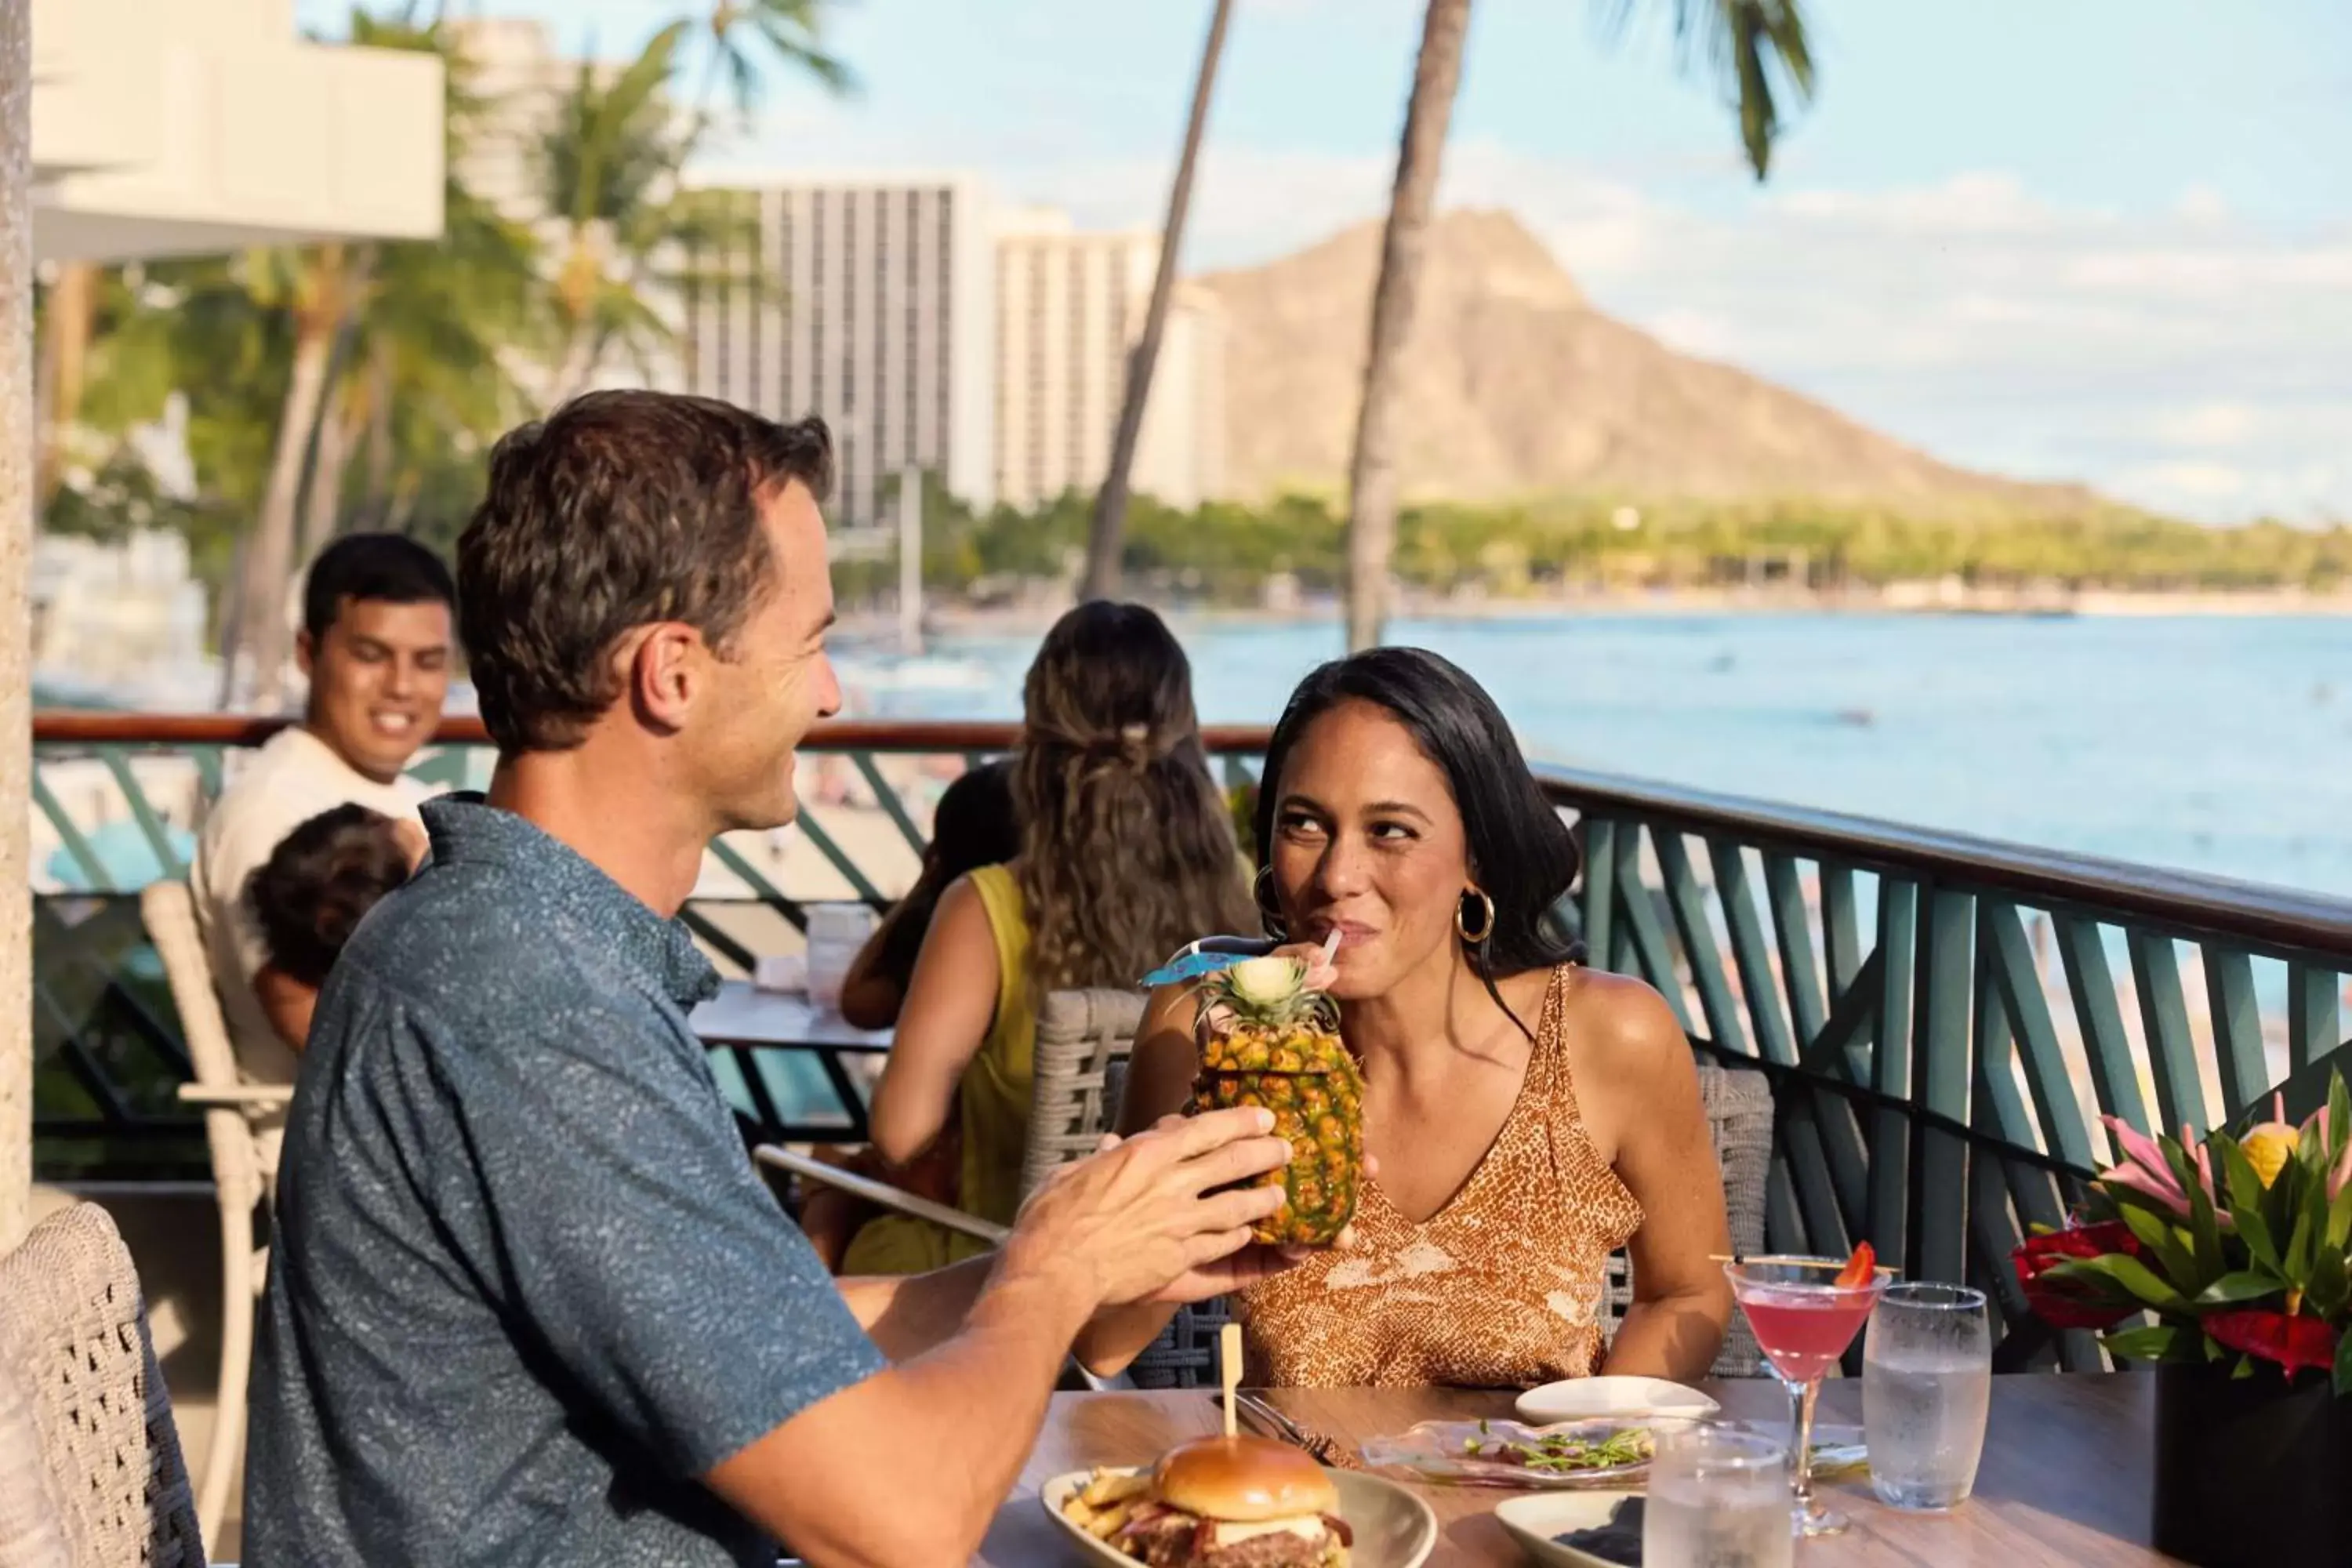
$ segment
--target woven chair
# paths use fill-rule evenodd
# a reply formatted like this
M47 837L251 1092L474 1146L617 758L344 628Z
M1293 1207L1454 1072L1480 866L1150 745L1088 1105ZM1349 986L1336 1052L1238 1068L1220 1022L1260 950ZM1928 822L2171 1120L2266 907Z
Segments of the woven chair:
M1049 992L1039 1011L1033 1057L1033 1099L1022 1175L1024 1198L1056 1166L1093 1152L1117 1102L1112 1066L1126 1056L1141 1016L1142 998L1122 990L1095 989ZM887 1210L921 1218L996 1246L1010 1233L1005 1227L778 1145L761 1144L752 1151L755 1161L808 1181L833 1186Z
M184 882L169 880L150 884L141 894L143 921L163 965L196 1079L178 1090L183 1102L202 1107L219 1207L223 1290L221 1353L216 1418L196 1497L205 1540L217 1541L244 1444L256 1304L266 1282L267 1249L256 1244L256 1209L273 1195L275 1175L250 1119L250 1112L285 1108L291 1101L290 1087L242 1083L197 923L190 889Z
M1764 1251L1766 1194L1773 1141L1774 1108L1769 1083L1763 1075L1702 1063L1698 1068L1701 1096L1723 1179L1734 1251L1744 1256ZM1743 1313L1736 1312L1711 1371L1717 1377L1749 1377L1760 1374L1762 1357ZM1609 1259L1605 1300L1605 1332L1612 1337L1632 1300L1632 1267L1626 1253L1620 1251Z
M35 1466L47 1476L46 1495L72 1568L203 1568L205 1556L177 1434L148 1331L145 1309L132 1259L105 1209L79 1202L48 1217L0 1262L0 1384L14 1385L31 1408ZM25 1461L12 1447L0 1464L12 1469Z

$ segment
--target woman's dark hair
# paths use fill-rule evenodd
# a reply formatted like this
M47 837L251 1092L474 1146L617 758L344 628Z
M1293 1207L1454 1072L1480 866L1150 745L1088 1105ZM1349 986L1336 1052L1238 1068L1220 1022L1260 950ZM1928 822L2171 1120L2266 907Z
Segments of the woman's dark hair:
M1227 808L1207 769L1185 653L1159 616L1142 605L1094 601L1066 613L1045 637L1025 680L1023 741L1013 769L1013 793L1023 835L1017 876L1033 936L1031 979L1037 992L1090 986L1131 987L1172 950L1205 933L1252 932L1258 928Z
M1013 762L1001 758L971 768L952 781L942 794L935 810L932 836L919 880L908 894L877 956L877 972L893 982L903 995L938 901L947 887L972 869L1013 861L1019 850L1019 836L1011 787Z
M1470 875L1494 902L1493 926L1486 942L1466 945L1471 963L1500 1003L1494 978L1582 960L1582 946L1547 929L1547 916L1576 879L1580 858L1570 832L1537 784L1505 716L1488 694L1462 669L1435 653L1416 647L1381 647L1325 664L1310 673L1292 695L1269 741L1254 826L1259 845L1271 846L1286 759L1315 720L1345 701L1376 704L1404 727L1424 755L1443 772L1464 825Z
M392 818L353 803L321 813L294 828L248 879L246 896L262 931L272 963L289 977L314 987L320 985L361 920L383 896L406 882L411 873L411 857Z

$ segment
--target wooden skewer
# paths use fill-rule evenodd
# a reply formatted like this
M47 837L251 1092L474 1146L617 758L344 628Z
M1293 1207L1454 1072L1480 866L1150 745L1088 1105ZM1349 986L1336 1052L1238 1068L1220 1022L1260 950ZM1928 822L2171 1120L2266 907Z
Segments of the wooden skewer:
M1709 1255L1709 1260L1722 1264L1739 1264L1749 1260L1745 1258L1736 1255ZM1900 1275L1901 1269L1882 1263L1874 1266L1878 1270L1895 1277Z
M1242 1372L1242 1340L1240 1324L1230 1321L1222 1327L1220 1338L1220 1358L1223 1392L1224 1437L1232 1439L1237 1436L1235 1396Z

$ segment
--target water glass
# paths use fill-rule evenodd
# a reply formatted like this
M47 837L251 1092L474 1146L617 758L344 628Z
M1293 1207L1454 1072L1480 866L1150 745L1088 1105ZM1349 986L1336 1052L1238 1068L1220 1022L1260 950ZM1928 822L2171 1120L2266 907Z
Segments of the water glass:
M1791 1568L1795 1550L1790 1521L1791 1480L1784 1445L1762 1435L1714 1425L1659 1432L1644 1502L1642 1560L1645 1568Z
M807 907L806 982L811 1001L823 1009L837 1008L849 965L877 924L873 911L861 902L813 903Z
M1897 1509L1947 1510L1969 1497L1981 1455L1990 1399L1991 1347L1986 1298L1979 1290L1947 1284L1911 1283L1891 1286L1883 1292L1867 1326L1864 1363L1864 1428L1873 1488L1881 1500Z

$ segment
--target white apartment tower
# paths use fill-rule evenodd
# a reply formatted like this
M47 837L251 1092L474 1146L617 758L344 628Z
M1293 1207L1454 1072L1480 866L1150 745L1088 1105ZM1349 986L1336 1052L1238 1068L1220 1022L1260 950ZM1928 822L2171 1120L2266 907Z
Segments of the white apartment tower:
M1025 509L1073 490L1094 491L1106 473L1123 394L1128 353L1140 334L1160 247L1156 231L1076 232L1058 212L1027 210L1007 219L997 242L995 356L997 378L995 490L999 500ZM1213 298L1180 284L1163 337L1131 479L1131 489L1186 509L1219 493L1223 479L1223 323Z
M691 258L681 305L682 354L688 388L782 419L818 413L834 429L838 479L830 514L838 525L856 528L887 522L898 475L910 466L933 474L967 504L984 509L994 501L993 249L987 194L976 180L950 177L810 178L730 188L741 205L741 230L726 255Z

